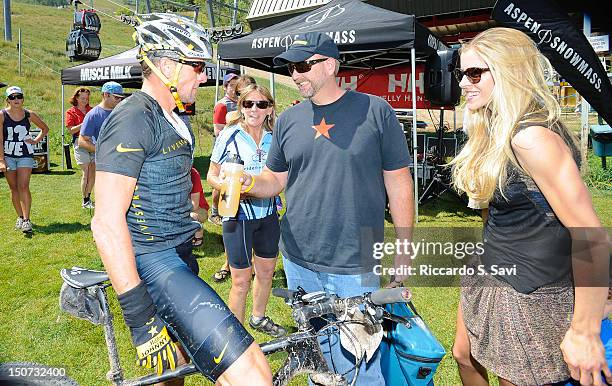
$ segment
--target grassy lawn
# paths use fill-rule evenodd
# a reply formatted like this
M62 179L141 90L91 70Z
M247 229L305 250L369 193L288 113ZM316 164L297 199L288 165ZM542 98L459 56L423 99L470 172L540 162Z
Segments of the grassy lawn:
M0 361L32 361L65 368L68 374L83 385L102 385L108 367L102 328L61 313L58 306L58 295L61 284L59 269L76 265L97 269L102 268L89 227L93 213L80 207L80 170L62 170L60 152L61 130L59 69L78 64L68 62L63 52L72 10L12 3L14 43L0 42L0 81L23 86L26 97L26 106L36 111L51 127L50 140L52 168L49 174L33 176L31 184L33 199L32 219L34 224L34 235L30 239L13 229L15 217L6 182L0 177L0 253L1 259L0 279ZM449 353L452 345L458 297L458 287L422 287L414 289L416 306ZM444 228L451 232L451 227L477 227L481 225L480 218L451 196L447 195L422 207L418 228ZM192 119L197 138L196 168L205 176L212 147L211 124L214 89L201 90L198 99L198 115ZM207 281L226 299L230 288L229 282L218 284L209 279L224 261L221 228L206 223L204 248L197 250L202 278ZM612 226L612 175L600 167L599 159L590 156L591 173L587 176L597 213L606 226ZM105 16L101 16L103 24L101 35L104 57L131 48L131 28ZM114 294L110 291L111 306L117 316L115 326L126 377L145 374L135 366L135 358L128 331L123 322ZM455 362L448 354L442 362L436 376L436 384L455 385L460 383ZM268 314L287 327L292 326L289 308L276 298L271 298ZM24 53L38 62L24 58L22 77L17 74L16 37L18 28L22 28L24 36ZM277 85L277 103L281 112L298 96L292 88ZM286 285L280 263L275 274L274 286L279 287ZM113 11L113 5L100 0L95 3L109 14ZM270 357L273 368L278 368L283 358L282 353ZM203 377L189 377L188 385L203 384ZM93 92L92 105L99 101L99 92ZM255 333L258 342L267 340L264 335ZM66 99L74 89L66 87ZM207 197L210 201L210 189L205 186Z
M70 375L83 385L99 385L108 368L102 328L60 313L57 299L61 282L58 273L61 268L77 265L93 268L102 268L89 227L92 213L80 208L79 180L80 173L73 170L64 171L55 165L49 174L32 176L34 237L26 238L19 232L12 230L15 218L6 183L0 178L0 224L2 265L4 269L0 270L0 336L0 361L32 361L65 367ZM454 334L454 322L458 298L458 289L454 287L414 288L415 302L421 313L445 348L450 351ZM481 220L449 195L422 207L420 227L479 226ZM202 275L223 298L227 298L230 286L229 282L218 284L209 279L222 262L223 256L221 229L206 223L205 247L197 251ZM131 376L142 374L133 364L134 354L127 329L122 321L115 298L110 296L113 310L118 313L116 327L121 356L124 360L126 375ZM612 222L612 194L602 190L594 190L592 196L599 215L608 227ZM195 166L202 172L206 172L212 143L210 131L200 128L200 146ZM442 362L436 377L438 384L459 384L456 365L448 354ZM269 314L286 326L291 326L290 311L279 299L272 298L269 307ZM284 276L279 263L273 286L285 286ZM271 357L272 367L279 367L283 357L279 354ZM200 384L203 379L191 376L187 384ZM254 334L260 343L267 338L260 334Z

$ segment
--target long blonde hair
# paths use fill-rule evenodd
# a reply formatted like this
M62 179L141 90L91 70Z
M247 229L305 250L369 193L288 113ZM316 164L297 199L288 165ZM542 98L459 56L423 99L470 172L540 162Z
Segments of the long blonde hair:
M461 48L460 52L472 51L487 63L494 81L494 87L489 102L480 109L473 111L465 109L468 140L459 154L451 161L453 182L456 189L466 192L471 199L487 202L491 200L497 187L502 193L506 182L509 162L524 172L514 156L510 142L521 126L544 125L561 136L574 152L576 148L571 134L560 121L561 109L548 87L545 73L552 74L553 69L548 60L540 53L532 40L525 34L517 30L506 28L492 28L481 33Z
M268 89L262 86L256 84L252 84L240 90L240 96L237 103L237 113L227 124L227 126L232 126L236 124L244 122L244 117L242 111L242 104L244 100L246 100L247 96L253 92L258 92L265 97L268 101L272 103L272 111L266 118L263 123L263 129L267 131L272 131L275 123L276 115L275 105L274 100Z

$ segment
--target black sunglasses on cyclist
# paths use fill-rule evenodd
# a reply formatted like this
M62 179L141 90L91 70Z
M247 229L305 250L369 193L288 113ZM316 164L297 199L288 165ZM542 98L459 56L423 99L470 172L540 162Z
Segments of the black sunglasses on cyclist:
M272 102L266 101L258 101L246 100L242 102L242 107L247 109L251 109L254 105L259 109L267 109L267 108L272 106Z
M24 98L23 94L12 94L7 97L10 100L21 99L19 100L24 99Z
M467 77L470 83L475 84L479 83L481 79L482 74L485 72L490 71L490 68L485 68L471 67L464 70L459 69L461 68L455 68L453 71L456 78L458 82L461 82L463 75Z
M320 59L316 59L299 62L289 62L287 65L288 70L290 75L292 74L295 69L298 73L304 73L309 72L312 68L312 66L318 63L320 63L328 59L329 58L322 58Z
M201 62L189 61L181 59L176 60L176 61L182 64L191 66L197 74L201 74L204 70L205 66L205 62Z

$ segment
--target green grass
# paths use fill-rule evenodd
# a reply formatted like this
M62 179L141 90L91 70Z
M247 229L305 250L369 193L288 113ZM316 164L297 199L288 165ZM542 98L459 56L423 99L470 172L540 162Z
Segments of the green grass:
M69 62L63 53L65 38L70 26L71 8L61 9L12 2L14 43L0 42L0 81L23 86L26 96L26 106L38 112L51 128L50 140L52 169L50 174L32 176L34 237L27 238L12 229L15 217L6 182L0 177L0 261L0 361L33 361L66 368L69 375L83 385L103 385L108 366L102 329L59 312L58 297L61 281L58 273L61 268L77 265L93 268L102 268L90 230L91 212L80 209L79 170L61 170L60 142L61 122L59 69L78 64ZM414 288L416 306L449 353L453 341L458 292L454 287ZM449 196L421 207L419 227L448 227L469 226L479 226L480 218ZM197 136L196 166L205 176L212 147L211 124L214 89L202 89L198 97L198 115L192 120ZM209 279L224 259L220 228L206 224L204 248L197 251L202 276L227 300L230 283L215 284ZM607 227L612 225L612 200L609 171L598 169L598 159L591 157L593 201L598 214ZM124 50L132 46L129 27L102 16L103 25L101 35L104 57ZM111 305L117 316L115 324L120 352L127 377L144 373L135 366L134 354L127 329L122 321L116 301L111 290ZM455 385L460 383L455 363L448 354L443 360L436 376L437 384ZM286 326L292 326L289 307L272 297L268 314ZM22 28L24 53L41 64L24 57L22 77L17 74L16 37L18 28ZM293 89L277 85L277 102L282 112L297 95ZM279 263L273 286L285 286L283 274ZM113 11L113 5L102 0L96 0L96 6L108 13ZM271 366L277 369L282 360L282 353L271 357ZM202 384L202 377L190 377L187 385ZM100 93L94 92L92 104L98 103ZM254 334L259 343L267 339L264 335ZM66 87L66 99L74 89ZM210 190L205 186L207 197L210 201ZM260 83L268 85L266 80L259 79Z

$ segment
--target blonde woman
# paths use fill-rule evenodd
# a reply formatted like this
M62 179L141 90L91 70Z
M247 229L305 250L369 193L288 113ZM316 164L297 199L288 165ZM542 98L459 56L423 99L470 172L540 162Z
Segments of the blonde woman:
M228 303L229 307L239 320L244 323L246 300L250 287L253 265L256 273L253 288L253 308L249 323L252 328L277 338L286 335L286 330L265 315L279 248L280 229L274 198L253 198L249 197L241 200L238 212L234 217L223 217L223 239L231 272L232 284ZM216 141L212 154L207 179L211 186L221 192L223 183L221 172L221 166L229 157L237 155L244 163L244 171L258 176L264 168L272 141L272 129L275 119L274 99L266 88L255 84L241 90L241 94L238 100L238 114L222 131Z
M480 261L491 274L465 278L462 288L453 353L459 365L460 376L466 386L488 385L486 368L500 378L500 385L542 385L568 380L570 376L584 384L603 385L602 371L611 382L612 376L605 362L603 345L599 337L601 318L607 294L609 239L594 211L589 193L580 176L577 150L571 134L560 121L560 108L548 88L544 73L553 70L531 40L522 32L504 28L493 28L480 34L461 48L460 65L455 71L466 100L468 141L460 153L452 162L454 183L457 189L466 192L471 199L489 203L489 215L484 228L485 249ZM503 274L493 271L493 265L517 269ZM575 249L583 239L590 242L581 250L585 256L578 256Z

